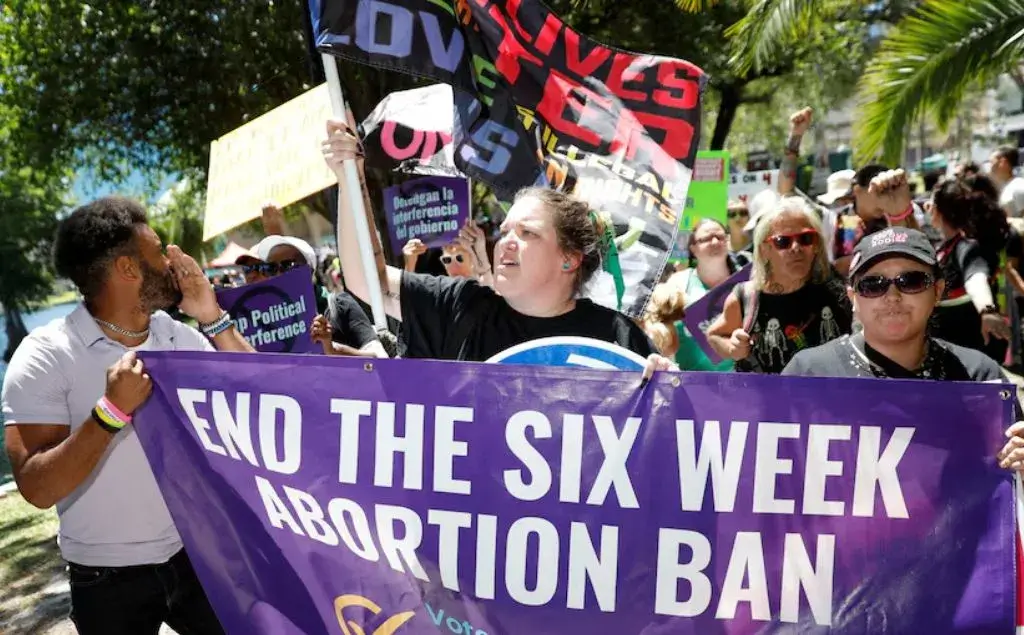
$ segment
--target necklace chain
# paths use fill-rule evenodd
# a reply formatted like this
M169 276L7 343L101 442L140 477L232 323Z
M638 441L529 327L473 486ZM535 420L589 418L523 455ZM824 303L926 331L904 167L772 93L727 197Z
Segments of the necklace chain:
M114 332L120 335L131 338L141 338L146 337L151 329L147 328L141 331L132 331L98 318L94 317L94 321Z

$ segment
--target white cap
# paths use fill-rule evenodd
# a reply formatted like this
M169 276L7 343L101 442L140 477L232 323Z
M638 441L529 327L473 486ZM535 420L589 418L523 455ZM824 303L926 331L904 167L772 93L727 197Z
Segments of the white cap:
M302 255L309 267L315 271L317 266L317 260L316 255L311 245L304 240L289 236L271 235L266 237L254 246L251 251L262 261L267 262L270 254L273 249L282 245L288 245L298 250Z
M776 191L772 189L765 189L753 197L748 203L749 219L743 230L749 233L753 231L758 221L764 214L773 209L780 199Z
M827 192L818 196L817 200L825 205L831 205L838 199L849 195L856 175L855 171L851 169L836 172L830 175L827 179Z

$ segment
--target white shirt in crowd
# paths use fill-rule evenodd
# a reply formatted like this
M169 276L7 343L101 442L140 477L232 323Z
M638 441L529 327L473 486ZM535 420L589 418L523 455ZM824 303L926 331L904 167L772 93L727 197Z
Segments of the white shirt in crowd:
M91 476L56 506L59 518L58 544L65 560L86 566L112 567L164 563L183 547L132 424L116 435ZM82 304L69 315L36 330L23 341L12 358L3 382L2 409L6 425L56 424L70 426L72 431L87 421L93 408L106 389L106 372L129 348L106 337ZM143 345L130 350L214 350L205 336L159 311L152 317L149 337Z
M1024 178L1020 177L1013 177L1003 188L1000 194L999 205L1006 211L1009 216L1016 217L1024 216Z

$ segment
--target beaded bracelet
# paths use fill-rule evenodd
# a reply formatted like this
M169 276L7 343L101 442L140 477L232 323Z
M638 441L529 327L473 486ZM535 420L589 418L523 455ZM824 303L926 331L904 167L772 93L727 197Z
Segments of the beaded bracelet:
M233 323L229 315L225 310L217 320L209 324L200 324L200 329L205 336L212 339L232 326Z

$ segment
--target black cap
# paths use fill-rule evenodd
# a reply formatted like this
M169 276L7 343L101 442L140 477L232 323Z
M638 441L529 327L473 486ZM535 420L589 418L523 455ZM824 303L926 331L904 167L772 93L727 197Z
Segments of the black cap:
M890 256L901 256L910 258L928 266L935 266L937 262L936 252L925 234L918 230L901 227L890 227L863 237L856 247L850 265L849 274L851 278L859 272L865 269L870 265Z

